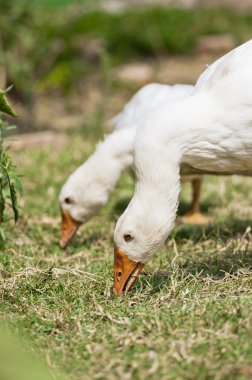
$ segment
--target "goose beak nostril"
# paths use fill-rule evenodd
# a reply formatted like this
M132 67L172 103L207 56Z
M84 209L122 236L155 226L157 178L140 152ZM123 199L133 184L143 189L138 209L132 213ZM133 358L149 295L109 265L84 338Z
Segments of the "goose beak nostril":
M130 291L138 276L142 270L145 264L139 262L135 262L129 259L127 255L122 251L118 248L115 248L114 255L114 286L113 290L115 295L120 295L128 293Z

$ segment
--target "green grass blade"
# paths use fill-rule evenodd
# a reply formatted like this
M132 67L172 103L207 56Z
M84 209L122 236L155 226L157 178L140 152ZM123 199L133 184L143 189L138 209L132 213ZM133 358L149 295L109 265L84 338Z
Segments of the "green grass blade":
M0 112L2 112L14 117L18 116L12 108L7 99L5 95L5 91L1 90L0 91Z

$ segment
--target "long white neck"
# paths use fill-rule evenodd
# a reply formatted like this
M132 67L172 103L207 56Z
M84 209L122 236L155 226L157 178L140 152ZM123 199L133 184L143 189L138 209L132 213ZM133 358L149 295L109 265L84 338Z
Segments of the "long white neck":
M180 186L179 163L175 161L169 161L163 151L160 151L157 146L147 147L142 146L142 149L136 151L135 158L137 181L134 195L130 203L124 213L119 219L117 223L114 236L115 244L126 253L131 260L144 263L148 262L152 254L154 254L164 242L173 226L176 215ZM125 235L131 235L134 239L128 244L124 238ZM160 159L166 161L160 164Z
M135 198L137 202L142 205L144 204L144 208L149 211L146 217L146 222L156 233L157 241L153 235L152 239L152 247L148 247L148 251L149 255L153 254L164 242L173 227L177 212L180 189L180 168L181 152L180 147L176 144L171 144L167 151L161 150L157 147L153 147L147 152L141 154L141 158L136 155L136 171L138 180L135 192ZM147 169L143 174L142 170L142 165ZM138 164L138 157L141 161L141 164Z
M117 130L110 134L101 142L97 144L96 150L93 155L93 159L94 159L94 155L98 157L96 159L103 159L114 160L118 161L119 166L124 169L132 165L133 159L132 155L133 149L133 143L136 132L136 128L126 128Z
M116 246L126 253L131 260L144 263L149 261L151 255L156 252L164 242L172 228L176 217L180 187L180 165L184 156L191 135L196 129L201 128L200 122L202 114L206 117L201 108L197 107L197 100L188 99L169 106L159 108L149 116L148 120L138 130L134 144L134 161L137 181L134 195L129 205L117 223L114 236ZM131 236L131 241L125 241L125 235ZM190 121L187 116L191 115Z
M94 153L90 157L78 170L78 175L88 177L90 182L98 182L109 194L113 189L123 171L132 165L133 159L133 142L135 135L135 129L131 128L116 131L107 136L104 141L98 144Z

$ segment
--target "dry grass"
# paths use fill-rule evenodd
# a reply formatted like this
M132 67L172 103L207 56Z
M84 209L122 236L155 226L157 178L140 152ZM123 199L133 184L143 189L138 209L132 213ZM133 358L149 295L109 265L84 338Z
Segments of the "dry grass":
M57 201L58 190L70 171L89 154L93 145L92 141L83 141L82 152L79 151L79 136L69 139L68 150L55 149L18 154L19 165L23 166L26 193L22 203L22 218L13 232L14 236L1 254L0 265L1 272L0 293L1 315L22 335L28 335L36 349L43 354L52 369L62 369L70 379L194 379L250 379L252 375L251 367L252 347L251 341L252 275L251 195L249 178L209 178L205 182L202 200L203 209L211 215L216 223L206 229L194 226L177 226L165 246L156 256L136 285L131 294L123 298L116 298L111 294L113 250L112 234L116 218L122 212L132 193L133 185L131 177L125 173L108 205L81 230L70 248L63 252L58 246L60 220ZM187 185L182 192L181 210L185 209L191 194Z
M21 201L21 217L17 226L10 231L10 238L0 256L0 316L8 321L12 330L29 339L31 349L40 352L58 379L58 370L64 372L69 380L102 379L114 380L226 379L252 379L252 241L251 224L252 198L250 178L206 178L202 196L202 207L215 221L210 227L185 226L177 225L164 247L154 258L136 284L131 294L122 298L115 298L111 293L113 273L113 231L116 220L128 203L133 190L132 178L125 173L109 203L101 212L79 231L72 245L65 252L59 248L60 222L58 202L58 193L68 174L88 156L94 147L94 137L100 135L98 125L103 117L110 119L137 87L118 83L115 78L116 63L141 56L154 71L153 81L193 83L208 62L212 62L213 57L162 57L165 51L191 51L199 35L231 32L240 41L251 32L251 16L222 11L201 11L183 12L179 24L176 10L171 11L168 22L162 10L149 11L156 35L149 27L150 35L142 34L147 17L131 14L105 16L108 21L95 23L99 38L104 27L107 31L103 38L109 48L97 57L97 63L83 68L83 52L77 49L76 54L69 52L62 64L60 56L48 78L43 80L50 90L38 95L35 111L37 124L69 132L67 147L56 146L44 150L18 152L15 158L24 177L25 194ZM62 17L50 40L42 27L32 54L25 54L27 45L22 56L18 43L18 62L33 64L34 56L39 55L48 45L49 56L57 35L63 46L75 46L75 34L69 34L75 26L84 27L83 17L100 20L103 14L72 15L64 10L64 16L72 16L71 26ZM67 96L51 92L51 86L62 86L62 81L71 87L72 93ZM184 212L188 206L190 191L188 184L182 190L180 212ZM36 37L39 30L33 28L29 16L27 22L27 36ZM38 67L28 70L28 79L35 78ZM24 28L24 23L20 22L15 29L20 42L20 27ZM25 90L29 88L22 74L15 78L24 80ZM44 20L46 25L53 26L49 17ZM78 133L71 128L82 123ZM5 348L4 343L0 342L0 354ZM49 64L42 58L34 61ZM16 63L16 50L11 48ZM17 110L22 120L22 108Z

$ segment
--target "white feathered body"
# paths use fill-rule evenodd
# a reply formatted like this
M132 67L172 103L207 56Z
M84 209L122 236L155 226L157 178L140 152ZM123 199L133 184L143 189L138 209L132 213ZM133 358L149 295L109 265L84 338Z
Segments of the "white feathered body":
M153 83L145 86L138 91L130 100L124 107L122 111L117 115L109 121L109 124L114 130L126 128L132 128L136 129L140 124L141 126L150 112L155 112L156 107L166 106L179 99L183 97L192 93L194 86L184 84L168 85ZM152 127L155 128L155 125Z
M161 105L165 106L174 101L188 94L193 91L193 86L187 85L177 85L173 86L154 84L149 84L141 89L126 105L121 113L110 121L110 125L114 127L114 132L108 135L102 142L98 143L95 151L84 164L79 167L68 179L61 190L60 197L60 202L62 209L68 212L74 220L79 221L84 223L92 217L107 201L109 196L123 171L133 165L133 144L137 128L141 125L141 121L145 118L149 111Z
M192 94L165 107L160 106L157 112L146 119L145 126L139 129L137 146L151 146L158 144L161 149L170 149L171 145L175 147L181 163L189 165L196 169L207 173L209 172L222 174L250 174L252 170L252 42L250 41L220 59L207 69L200 77ZM155 130L153 130L153 124L155 124ZM167 154L169 160L169 152Z
M137 176L137 181L134 195L124 214L119 218L114 235L116 245L134 261L147 262L152 254L162 245L172 228L176 215L180 185L180 168L181 164L203 173L232 174L252 174L252 40L218 60L201 75L192 94L180 99L166 107L158 107L155 112L150 113L143 123L142 127L138 129L134 145L134 160ZM132 237L130 241L126 242L123 237L127 234Z

